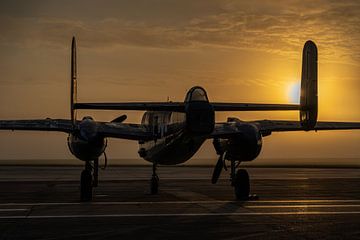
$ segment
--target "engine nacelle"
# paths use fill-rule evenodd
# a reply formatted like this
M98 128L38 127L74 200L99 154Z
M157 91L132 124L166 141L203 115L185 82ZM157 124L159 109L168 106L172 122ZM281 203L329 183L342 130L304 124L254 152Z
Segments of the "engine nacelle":
M226 153L225 158L228 160L247 161L251 161L255 159L260 154L262 147L262 138L260 133L256 126L249 124L244 124L238 127L243 131L235 136L227 140L226 149Z
M79 126L79 130L77 134L70 134L68 138L68 146L71 153L76 157L81 160L85 161L89 161L97 159L103 154L107 145L106 139L98 136L97 129L97 125L95 121L90 117L84 117Z
M83 161L89 161L97 159L104 153L107 143L106 139L103 138L99 138L90 142L84 140L80 137L72 134L70 134L68 138L68 146L71 153L77 158Z

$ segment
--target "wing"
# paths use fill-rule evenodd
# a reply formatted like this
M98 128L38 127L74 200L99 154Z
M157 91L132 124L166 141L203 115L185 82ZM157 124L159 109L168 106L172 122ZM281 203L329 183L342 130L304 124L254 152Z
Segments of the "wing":
M237 122L226 122L222 123L216 123L213 131L209 137L212 138L229 138L232 136L242 132L242 131L239 127L239 123Z
M84 109L117 110L128 110L151 111L165 111L184 112L185 110L185 104L182 102L128 102L124 103L78 103L74 104L74 108L77 109Z
M300 110L300 105L290 104L267 104L247 103L211 103L215 111L273 111L294 110Z
M222 123L216 123L214 130L209 137L212 138L229 138L244 131L243 126L251 125L257 128L263 136L267 136L274 132L299 131L308 131L302 127L299 121L268 120L263 120L247 122L236 119L231 119L231 121ZM360 122L317 122L316 126L312 130L316 131L323 130L343 130L360 129Z
M69 133L69 132L73 131L73 126L71 121L70 120L62 119L39 119L37 120L0 120L0 130L24 130L45 131L56 131Z
M98 127L97 130L98 134L104 137L108 137L125 139L132 140L140 140L144 141L154 139L155 137L152 131L143 125L137 124L130 124L111 122L99 122L97 123Z
M39 131L53 131L69 133L76 132L80 130L81 126L81 121L77 121L74 126L71 120L61 119L40 119L38 120L0 120L0 130L16 130ZM107 137L127 139L132 140L149 140L154 138L153 132L147 129L144 125L134 124L127 124L115 122L97 122L93 121L96 126L96 133L103 137Z
M271 120L262 120L258 121L250 122L257 126L261 132L266 134L267 133L275 132L296 131L305 131L305 130L301 125L299 121L291 121ZM321 122L317 122L315 126L312 130L318 131L319 130L343 130L360 129L360 122L323 122L319 121Z

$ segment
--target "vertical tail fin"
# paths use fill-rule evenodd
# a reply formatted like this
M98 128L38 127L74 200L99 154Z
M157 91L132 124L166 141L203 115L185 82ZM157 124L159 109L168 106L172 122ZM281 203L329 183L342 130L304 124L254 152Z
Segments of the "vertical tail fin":
M301 124L306 130L310 130L314 128L316 124L317 120L318 110L318 52L315 43L311 41L307 41L305 44L303 49L302 64L301 88L300 101L301 110L300 111L300 120Z
M72 38L71 55L71 96L70 102L71 116L71 120L74 124L76 120L76 110L74 107L74 105L77 101L77 72L76 53L76 44L75 37Z

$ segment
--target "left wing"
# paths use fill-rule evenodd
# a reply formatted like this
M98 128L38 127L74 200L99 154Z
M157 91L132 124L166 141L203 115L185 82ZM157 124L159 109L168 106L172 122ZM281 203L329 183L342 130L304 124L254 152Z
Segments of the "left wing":
M216 123L214 127L214 129L210 136L212 138L228 138L232 137L232 136L242 132L241 127L240 127L243 122L237 121L231 121L233 122Z
M360 122L317 122L314 128L308 129L304 128L299 121L292 121L272 120L261 120L257 121L250 122L257 126L263 136L267 136L274 132L280 132L303 131L309 131L314 130L312 131L331 130L343 130L360 129Z
M230 121L221 123L216 123L214 130L210 136L212 138L229 138L240 133L243 133L244 129L242 126L247 125L252 125L256 127L260 132L263 136L267 136L274 132L300 131L307 131L312 130L316 131L321 130L343 130L360 129L360 122L318 122L313 129L307 129L302 126L299 121L268 120L264 120L254 121L247 122L236 119L231 119Z
M317 122L314 128L310 129L306 129L302 127L299 121L293 121L273 120L259 120L261 121L256 121L250 122L256 125L262 133L280 132L291 131L305 131L312 130L316 131L321 130L341 130L360 129L360 122L320 122L322 121Z

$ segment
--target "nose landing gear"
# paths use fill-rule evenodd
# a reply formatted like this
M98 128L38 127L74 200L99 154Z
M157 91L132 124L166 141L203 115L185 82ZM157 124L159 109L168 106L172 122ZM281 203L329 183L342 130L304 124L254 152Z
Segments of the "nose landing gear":
M93 165L92 165L91 161L86 161L85 164L85 169L83 170L81 174L80 185L80 201L84 202L89 201L91 201L93 197L93 187L97 187L98 183L98 159L95 159Z

